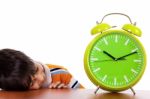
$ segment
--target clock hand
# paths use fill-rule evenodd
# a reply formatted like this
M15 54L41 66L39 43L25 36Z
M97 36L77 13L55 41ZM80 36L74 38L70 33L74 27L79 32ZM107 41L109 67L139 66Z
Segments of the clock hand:
M104 62L109 61L113 61L115 60L110 60L106 59L108 60L97 60L93 62ZM122 58L118 61L125 60L127 59L124 58Z
M119 60L126 57L134 54L138 52L136 51L131 53L130 53L126 55L122 56L116 59Z
M115 61L113 60L98 60L93 62L100 62L111 61Z
M105 51L102 52L107 55L114 60L116 60L116 58L107 52Z

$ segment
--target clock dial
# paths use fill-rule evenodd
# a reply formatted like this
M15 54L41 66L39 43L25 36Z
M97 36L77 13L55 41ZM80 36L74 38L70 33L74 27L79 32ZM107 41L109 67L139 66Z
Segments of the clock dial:
M128 88L135 84L138 81L142 74L145 68L144 69L145 61L145 54L141 45L139 42L136 38L128 34L128 35L122 31L114 31L110 33L103 34L103 36L98 36L91 44L88 51L87 61L88 63L88 67L91 74L90 75L90 76L94 76L94 83L95 81L97 85L99 84L105 88L106 86L107 88L105 89L113 89L119 90Z

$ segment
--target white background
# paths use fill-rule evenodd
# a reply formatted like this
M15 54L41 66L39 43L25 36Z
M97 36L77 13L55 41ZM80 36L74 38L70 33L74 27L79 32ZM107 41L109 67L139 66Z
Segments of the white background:
M135 89L142 90L150 90L150 80L148 76L150 75L150 64L149 60L150 52L149 42L150 36L149 29L150 31L150 15L148 9L150 9L149 0L46 0L1 0L0 3L0 49L5 48L11 48L23 51L29 56L35 60L42 61L40 62L47 63L56 64L64 66L70 70L75 77L77 79L87 88L96 88L88 79L84 70L83 63L83 58L86 47L91 40L95 36L91 36L90 33L91 28L96 25L95 21L100 21L103 16L108 13L115 12L119 12L127 14L130 16L133 22L137 21L137 26L141 28L143 32L142 38L139 38L145 47L147 54L147 67L145 72L142 78L139 83L134 86ZM110 24L113 25L119 24L121 26L129 21L125 17L117 16L112 16L113 20L108 18L105 21Z

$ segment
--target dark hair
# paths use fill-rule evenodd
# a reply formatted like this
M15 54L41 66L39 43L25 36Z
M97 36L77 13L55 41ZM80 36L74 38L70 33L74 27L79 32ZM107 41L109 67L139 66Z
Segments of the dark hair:
M0 52L0 88L6 90L28 90L31 82L31 75L33 75L35 70L35 67L33 61L27 56L23 53L23 52L11 49L1 49Z

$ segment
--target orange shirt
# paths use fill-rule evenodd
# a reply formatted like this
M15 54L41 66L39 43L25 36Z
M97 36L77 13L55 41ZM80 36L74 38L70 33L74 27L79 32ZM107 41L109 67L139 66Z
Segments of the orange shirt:
M77 81L79 80L74 79L74 77L69 73L67 69L61 66L49 64L46 64L46 66L47 66L49 70L49 71L47 72L51 74L47 75L52 77L48 77L51 79L51 83L55 83L58 82L64 83L64 84L69 86L69 88L85 88Z

